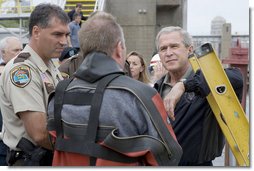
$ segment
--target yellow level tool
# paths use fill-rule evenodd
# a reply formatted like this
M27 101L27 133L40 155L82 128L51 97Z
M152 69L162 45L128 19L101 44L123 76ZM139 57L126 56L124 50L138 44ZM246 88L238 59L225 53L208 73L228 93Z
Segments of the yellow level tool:
M236 159L239 166L250 166L249 155L249 123L247 119L244 111L238 99L228 78L223 68L221 63L213 49L211 43L207 43L195 49L194 53L189 56L189 60L195 73L200 68L211 91L207 97L207 99L212 110L216 117L217 121L220 126L225 137Z

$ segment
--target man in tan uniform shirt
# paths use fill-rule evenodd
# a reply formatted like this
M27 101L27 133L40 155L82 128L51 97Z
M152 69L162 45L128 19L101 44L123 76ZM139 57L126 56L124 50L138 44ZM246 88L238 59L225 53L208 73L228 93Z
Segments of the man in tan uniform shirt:
M46 111L49 95L54 89L58 81L62 79L61 75L57 68L54 65L51 58L58 58L63 50L67 43L67 37L69 33L68 22L69 24L69 19L66 13L58 6L50 4L39 4L30 15L29 28L30 39L29 43L19 55L7 64L2 74L0 82L0 101L3 118L4 129L3 132L3 141L10 149L9 155L7 158L9 165L36 165L36 164L27 163L27 158L32 158L33 151L29 151L30 155L20 146L21 138L24 138L37 147L42 147L45 149L52 149L46 128ZM38 165L44 165L39 162Z

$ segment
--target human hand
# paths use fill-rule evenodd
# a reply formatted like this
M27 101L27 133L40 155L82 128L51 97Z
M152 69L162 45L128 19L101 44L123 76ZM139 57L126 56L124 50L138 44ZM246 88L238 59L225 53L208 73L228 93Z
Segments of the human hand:
M158 61L154 66L154 79L157 81L158 80L167 73L167 71L160 61Z
M176 105L185 91L184 85L183 82L177 82L172 88L170 92L166 95L163 101L164 103L165 108L169 116L173 121L175 120L174 111Z

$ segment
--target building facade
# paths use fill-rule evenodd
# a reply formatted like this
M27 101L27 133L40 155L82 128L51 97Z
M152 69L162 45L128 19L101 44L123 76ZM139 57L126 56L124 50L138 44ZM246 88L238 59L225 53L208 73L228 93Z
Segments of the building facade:
M128 52L135 50L143 54L147 63L149 63L153 55L156 51L155 46L155 38L157 33L162 27L169 26L178 26L186 28L187 20L187 0L107 0L105 5L105 11L109 12L115 16L122 27L125 35L127 51Z
M229 56L221 57L222 50L229 51L229 48L233 48L237 46L237 41L239 41L241 45L241 47L245 48L249 48L249 35L231 35L231 38L230 47L226 49L222 49L222 36L220 35L196 35L191 37L193 37L193 40L194 48L198 47L205 43L210 42L212 45L217 54L220 58L220 59L224 59Z

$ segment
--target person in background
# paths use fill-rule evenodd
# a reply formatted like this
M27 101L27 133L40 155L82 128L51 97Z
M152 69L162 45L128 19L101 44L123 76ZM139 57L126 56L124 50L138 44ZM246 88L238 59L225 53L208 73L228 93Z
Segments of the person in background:
M77 3L75 7L75 9L74 9L69 12L68 11L68 15L71 22L72 21L74 20L74 13L76 13L80 15L81 16L81 20L85 20L83 21L87 20L87 17L84 16L82 10L82 4L81 3ZM80 27L82 23L80 21Z
M70 31L70 35L68 37L68 41L69 47L77 48L76 49L78 52L80 48L78 37L78 33L80 29L80 25L79 25L81 21L81 15L77 13L74 13L73 18L74 16L73 22L72 20L69 24Z
M0 75L1 75L3 69L7 62L8 62L18 54L23 48L22 42L17 37L11 36L10 37L6 37L1 40L0 43Z
M67 79L59 82L55 92L50 98L48 108L48 128L55 146L53 166L114 166L177 165L181 155L181 148L174 137L174 133L166 119L167 118L162 100L157 92L150 86L124 75L124 69L126 62L126 49L124 36L122 28L111 14L102 11L95 14L91 17L83 24L79 34L80 45L81 49L80 53L85 57L82 63L74 74L74 79Z
M165 107L168 113L170 122L173 126L177 138L183 150L183 154L179 166L212 166L212 161L217 157L221 156L225 141L224 136L218 124L210 106L206 98L210 91L207 85L203 75L200 70L194 73L188 59L188 57L193 51L192 39L188 32L184 30L180 27L170 26L161 29L157 35L156 40L156 46L162 63L168 72L166 75L156 82L154 86L163 98ZM225 71L239 99L241 99L243 86L243 81L241 73L238 68L227 68Z
M57 5L40 3L32 12L29 19L29 31L30 39L28 44L19 54L19 55L8 62L1 76L0 83L0 103L3 119L3 131L2 137L4 142L9 148L7 155L7 161L9 166L25 166L32 165L36 166L45 165L51 165L52 159L52 144L51 144L46 126L48 95L53 91L58 82L63 79L57 68L53 63L52 58L59 58L63 50L67 45L67 37L70 31L68 25L69 19L66 13Z
M58 69L59 69L61 73L65 80L67 78L72 78L73 76L73 75L78 68L80 66L84 59L84 56L80 55L81 54L77 54L72 56L66 60L64 61L66 62L61 62L61 63ZM124 71L126 75L131 76L130 67L130 66L126 59L124 70ZM100 11L96 11L92 13L91 13L88 18L92 17L94 15Z
M135 51L131 51L127 56L127 60L130 66L130 69L132 78L133 78L147 84L150 84L150 81L147 73L147 69L146 64L142 55L139 53Z
M58 68L62 75L64 79L68 78L72 78L74 74L83 61L84 59L83 55L82 57L78 52L76 55L70 57L60 64L59 68ZM125 64L124 71L126 75L131 77L130 67L128 62L126 60Z
M68 47L66 47L59 58L59 66L58 68L61 73L62 77L65 79L69 78L73 76L73 74L81 63L82 63L83 59L80 55L79 57L78 50L77 52L76 48Z
M75 55L79 53L78 52L76 48L69 47L65 47L67 48L64 48L63 53L62 51L60 58L59 56L59 61L60 65L66 61L66 60Z
M7 37L3 38L0 42L0 54L1 58L0 69L0 76L5 66L5 65L20 52L23 48L22 43L17 37L11 36L12 37ZM2 125L3 127L2 118L2 114L0 109L0 111L0 150L0 166L5 166L7 165L6 160L6 156L8 148L9 147L5 145L2 140Z

